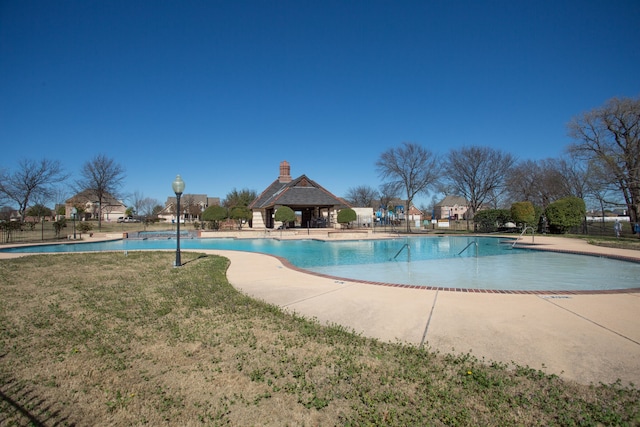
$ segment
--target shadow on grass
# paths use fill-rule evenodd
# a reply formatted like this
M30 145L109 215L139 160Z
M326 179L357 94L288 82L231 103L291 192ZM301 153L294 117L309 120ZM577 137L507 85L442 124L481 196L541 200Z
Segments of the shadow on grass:
M28 387L12 380L9 380L4 382L0 388L0 425L18 425L41 426L73 426L76 424L70 421L68 416L63 414L61 410L55 407L56 405L48 402L38 396L36 392Z
M205 254L202 254L197 257L193 259L186 261L182 262L181 266L184 266L188 264L192 263L201 259L206 258L209 256Z

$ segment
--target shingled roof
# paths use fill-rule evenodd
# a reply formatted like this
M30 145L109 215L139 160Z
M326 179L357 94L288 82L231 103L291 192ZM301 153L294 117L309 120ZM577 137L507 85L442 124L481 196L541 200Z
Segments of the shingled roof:
M463 196L448 195L441 201L435 205L435 207L452 206L468 206L468 202Z
M310 179L306 175L302 175L296 179L287 182L280 179L276 180L255 199L249 206L250 209L263 209L276 206L276 205L301 207L310 206L350 206L347 202L340 198L335 196L316 182Z
M98 199L99 199L95 190L88 189L80 192L65 201L66 204L85 203L98 203ZM106 192L103 194L103 198L102 202L104 206L111 205L123 205L123 203L110 194Z

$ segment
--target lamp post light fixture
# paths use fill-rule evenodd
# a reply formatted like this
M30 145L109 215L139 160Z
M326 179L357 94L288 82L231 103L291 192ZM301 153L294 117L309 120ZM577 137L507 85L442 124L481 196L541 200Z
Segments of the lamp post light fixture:
M177 217L177 235L176 258L174 267L181 267L180 244L180 198L185 188L185 183L182 179L178 174L172 184L172 187L177 199L176 213Z

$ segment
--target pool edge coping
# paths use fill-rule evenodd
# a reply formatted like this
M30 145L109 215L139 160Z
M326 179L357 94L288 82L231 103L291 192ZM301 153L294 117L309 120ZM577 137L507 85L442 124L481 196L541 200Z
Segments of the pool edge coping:
M285 258L271 254L259 253L259 254L276 258L287 268L303 273L328 279L379 286L434 291L469 293L482 294L502 294L525 295L578 295L601 294L609 294L640 293L640 287L634 288L613 289L601 290L509 290L454 287L446 287L426 285L399 284L395 283L372 281L341 277L311 271L294 265ZM606 258L619 259L614 257L607 257L602 255L556 250L550 250L554 252L581 255L592 255ZM620 259L618 260L640 263L640 260L634 259ZM543 249L536 250L547 251Z
M640 293L640 287L632 288L597 290L516 290L449 287L425 285L403 284L355 279L315 272L294 265L286 258L276 255L260 252L235 251L251 253L272 257L280 261L285 267L298 272L332 280L395 288L464 293L479 294L533 295L577 295L636 294ZM603 252L552 248L521 242L516 238L504 236L491 236L498 238L513 238L519 249L598 257L636 263L640 263L640 254L636 257ZM76 242L59 242L63 244L95 243L103 241L126 240L123 238L110 238L110 239ZM20 256L34 255L47 253L20 253ZM182 249L182 251L201 252L201 249ZM87 253L85 252L57 252L57 254L72 253ZM5 254L10 254L10 252L0 252L0 258ZM309 240L309 239L295 239L282 239L284 240ZM472 234L466 236L484 237ZM38 246L42 244L36 244L31 246Z

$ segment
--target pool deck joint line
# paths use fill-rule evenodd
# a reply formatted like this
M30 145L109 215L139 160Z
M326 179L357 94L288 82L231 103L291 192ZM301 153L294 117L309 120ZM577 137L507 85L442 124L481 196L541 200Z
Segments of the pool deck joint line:
M439 291L436 291L429 315L427 320L422 338L419 346L423 348L426 339L429 327L429 325L433 316L434 308L435 310L438 294Z
M637 345L640 345L640 342L637 341L629 337L619 333L618 332L596 322L586 317L567 308L555 303L548 298L540 297L545 299L549 303L563 310L565 310L574 315L586 321L590 322L599 327L604 329L609 332L616 334L623 338L628 340Z

